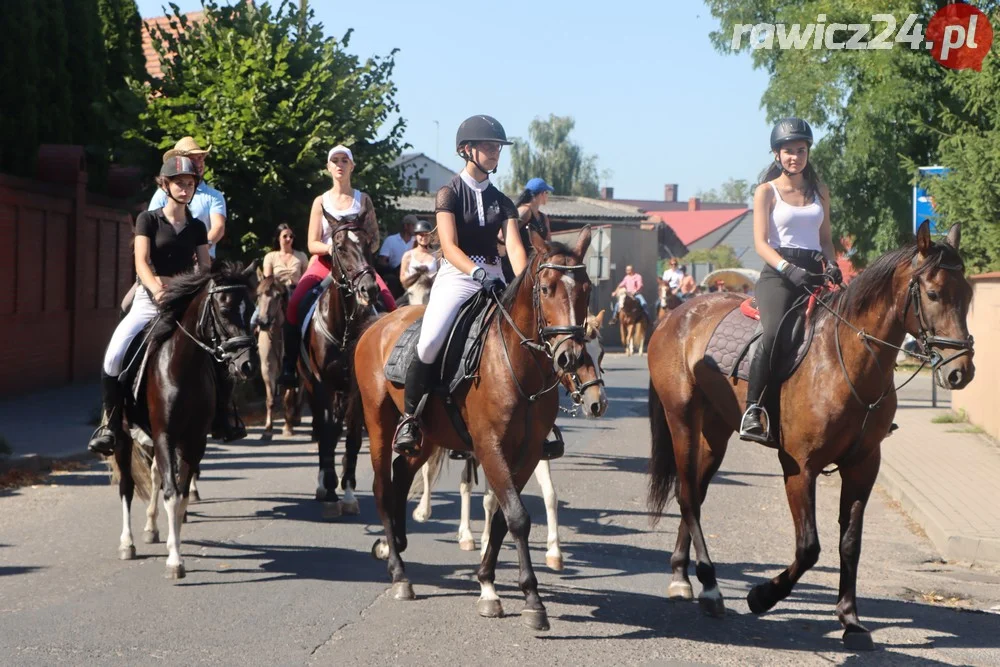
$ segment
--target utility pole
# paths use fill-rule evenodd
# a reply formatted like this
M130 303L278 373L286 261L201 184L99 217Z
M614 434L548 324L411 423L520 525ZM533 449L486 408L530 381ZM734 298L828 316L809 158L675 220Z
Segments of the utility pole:
M435 160L439 162L440 161L439 148L439 130L440 126L439 121L435 120L434 119L434 123L436 127L435 140Z

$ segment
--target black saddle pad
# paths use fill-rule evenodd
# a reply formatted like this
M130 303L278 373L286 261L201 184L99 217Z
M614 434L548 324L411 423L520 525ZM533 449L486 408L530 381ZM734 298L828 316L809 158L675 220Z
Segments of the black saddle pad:
M148 408L145 398L145 372L148 361L150 332L155 323L155 319L143 329L132 341L127 349L122 372L119 378L119 383L125 388L127 415L129 422L149 433L149 425Z
M719 322L708 343L704 357L707 364L722 373L746 381L749 377L749 364L755 353L762 333L762 327L759 321L746 316L738 305ZM804 331L804 308L798 307L795 314L788 314L789 319L794 317L794 321L782 327L783 334L780 338L780 348L782 352L777 355L771 378L780 383L792 375L798 367L808 350L812 339L813 328L811 320L808 332ZM795 354L788 354L792 349Z
M452 394L464 381L476 377L482 353L482 337L496 311L495 303L482 292L478 292L461 306L460 310L438 362L436 389ZM416 349L422 323L422 318L412 323L400 336L385 365L384 372L387 379L398 384L404 384L409 365L416 356Z

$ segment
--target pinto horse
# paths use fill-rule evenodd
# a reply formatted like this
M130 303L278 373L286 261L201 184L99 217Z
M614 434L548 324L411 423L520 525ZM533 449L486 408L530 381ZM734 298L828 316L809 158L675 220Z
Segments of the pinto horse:
M366 231L354 221L339 223L331 218L333 247L331 272L332 284L319 298L314 315L303 339L305 354L299 356L298 367L311 408L313 436L318 445L319 465L316 499L324 503L323 518L337 518L343 514L356 515L360 510L355 495L357 458L362 445L361 421L347 429L341 482L344 498L340 499L337 493L338 480L335 457L336 445L344 430L352 373L349 349L356 340L367 320L375 314L375 306L380 292L376 282L374 269L365 249L369 247ZM286 414L289 402L295 397L286 397Z
M852 650L873 648L870 634L857 617L856 586L864 512L879 469L881 440L889 433L895 411L894 360L907 332L921 342L921 360L932 365L936 384L955 391L964 387L974 378L973 343L965 322L972 292L958 250L961 230L955 224L943 242L932 242L926 221L918 230L916 244L883 255L841 291L816 304L813 340L808 353L772 403L780 409L769 429L777 445L796 537L794 562L777 577L753 587L747 598L752 613L763 613L788 596L799 578L818 561L820 549L815 517L816 480L826 467L835 464L841 477L840 518L840 588L836 612L843 627L845 645ZM671 495L676 495L682 517L671 561L670 597L690 599L693 595L688 573L690 545L694 543L702 609L715 616L725 611L700 522L701 506L712 477L721 464L731 434L738 429L746 393L744 382L734 383L705 362L705 348L717 324L746 298L741 295L718 294L690 301L668 314L657 326L649 347L650 388L649 403L652 444L649 497L651 509L659 516Z
M519 495L541 457L543 443L555 422L559 400L555 391L562 373L573 372L584 355L584 324L592 286L582 260L591 240L589 226L579 234L574 248L544 241L536 232L530 232L533 251L523 272L508 286L484 335L479 377L463 385L452 396L467 425L473 445L471 452L479 462L490 486L496 493L502 514L494 521L487 548L478 572L481 594L477 609L480 616L499 617L504 613L494 587L496 565L502 540L509 529L515 539L520 565L520 584L527 600L521 621L537 631L549 628L546 611L540 598L527 544L531 520ZM387 560L395 598L402 600L415 598L400 555L406 548L406 500L413 477L437 447L469 452L469 447L454 428L441 398L432 394L423 409L421 427L424 439L417 455L393 459L392 441L402 409L404 388L388 382L381 370L400 336L423 312L423 307L413 305L376 320L361 336L355 352L355 368L369 370L355 374L358 390L351 414L360 401L367 427L374 470L374 496L386 537L375 542L372 555Z
M254 305L255 265L243 271L237 266L217 262L210 272L184 274L172 278L159 305L160 315L152 330L150 347L143 369L141 400L127 405L126 416L134 433L152 442L153 455L151 460L130 440L116 450L112 466L119 483L123 521L119 557L130 561L136 554L131 529L129 509L138 484L139 497L150 500L144 537L146 544L160 541L156 521L159 491L162 487L168 522L166 575L177 580L185 576L179 534L188 503L190 485L199 470L216 405L216 364L225 364L228 372L238 380L247 380L255 371L250 320Z
M681 305L682 301L673 291L670 287L669 283L659 278L657 280L658 292L657 315L657 320L661 319L667 312Z
M621 341L627 356L632 356L637 347L640 357L643 353L650 318L633 294L621 289L618 294L618 317L620 328Z
M604 415L608 406L601 366L605 352L600 334L605 312L603 309L597 316L588 316L586 327L586 353L575 372L562 374L562 384L572 399L574 407L570 412L575 415L580 409L587 418L596 418ZM540 459L533 473L541 488L546 511L547 524L546 565L557 572L563 570L563 558L559 541L558 520L558 500L551 477L550 461ZM468 459L462 472L460 484L460 501L461 513L458 534L459 549L466 551L475 551L476 543L471 531L471 489L477 476L478 463L473 459ZM412 515L416 522L426 522L431 516L431 491L447 457L445 450L438 447L421 470L423 481L421 497ZM497 503L495 495L488 486L483 501L486 520L481 540L481 549L484 556Z

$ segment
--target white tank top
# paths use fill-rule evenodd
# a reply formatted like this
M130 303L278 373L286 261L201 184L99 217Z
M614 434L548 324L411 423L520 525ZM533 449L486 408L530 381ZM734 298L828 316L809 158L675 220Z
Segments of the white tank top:
M427 267L427 273L428 277L434 277L438 269L438 259L433 257L429 262L420 262L414 259L411 254L410 261L408 267L408 275L413 275L416 271L416 267L423 266Z
M335 219L339 221L347 216L360 214L361 210L361 197L363 193L359 190L355 189L353 202L349 208L345 209L336 209L331 192L327 191L323 196L322 201L322 205L325 211ZM329 245L332 241L332 237L333 229L325 216L322 218L322 242Z
M768 243L773 248L785 247L821 251L820 228L826 214L817 194L812 203L802 206L794 206L784 201L774 183L770 182L776 198L769 220Z

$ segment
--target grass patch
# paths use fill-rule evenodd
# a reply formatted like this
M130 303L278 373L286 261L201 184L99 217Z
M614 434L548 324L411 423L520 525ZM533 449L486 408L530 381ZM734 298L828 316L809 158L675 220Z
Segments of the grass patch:
M933 417L931 422L937 424L945 424L968 423L968 417L964 410L960 410L956 412L950 412Z
M986 433L983 429L973 424L970 424L962 428L947 429L946 432L953 433L980 434Z

